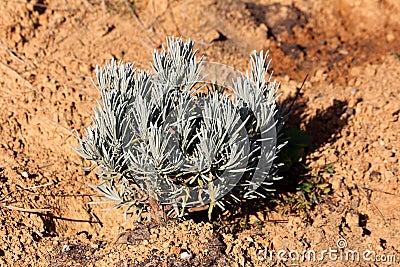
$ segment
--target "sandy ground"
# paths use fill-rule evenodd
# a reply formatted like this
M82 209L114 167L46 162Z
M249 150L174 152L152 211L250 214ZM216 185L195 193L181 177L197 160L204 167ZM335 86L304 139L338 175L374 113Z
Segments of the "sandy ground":
M51 1L0 1L0 246L0 266L286 266L299 263L304 266L394 266L400 263L400 203L399 172L400 134L399 120L400 104L400 2L396 0L337 0L325 1L321 0L195 1L97 1L93 0ZM81 132L91 122L92 108L100 97L90 81L95 67L114 57L147 69L153 48L159 48L170 34L193 39L207 59L229 65L242 71L248 68L248 58L252 50L270 50L275 77L282 83L282 100L292 97L308 72L309 77L289 123L299 126L313 138L313 146L306 156L306 165L330 184L332 192L306 212L274 210L268 207L247 217L248 226L230 233L222 232L208 222L169 222L163 226L127 222L117 213L105 214L101 207L86 204L95 198L88 185L100 182L93 172L84 172L81 166L87 166L70 147L77 144L73 131ZM314 250L319 258L323 251L340 247L338 252L321 260L292 261L288 256L290 251ZM265 250L278 252L281 248L287 252L280 261L276 255L262 254ZM180 259L184 251L192 254L191 259ZM355 250L359 252L360 260L350 258ZM363 258L365 251L372 253Z

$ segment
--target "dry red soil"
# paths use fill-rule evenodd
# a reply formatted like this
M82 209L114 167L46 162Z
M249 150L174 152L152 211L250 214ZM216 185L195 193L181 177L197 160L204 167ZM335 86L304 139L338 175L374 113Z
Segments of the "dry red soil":
M330 260L300 262L302 266L392 266L400 263L400 197L399 174L400 132L399 122L400 102L400 6L399 0L333 0L329 1L283 0L244 0L212 1L134 0L10 1L0 0L0 266L287 266L297 262L265 259L256 253L263 249L297 251L338 249L338 241L346 240L347 246L342 250L372 251L377 256L396 256L396 262ZM210 223L170 222L162 226L125 222L118 212L104 213L102 207L86 204L96 199L88 184L100 183L94 172L86 173L81 166L89 166L71 148L77 141L73 131L81 132L91 123L92 110L100 96L91 82L94 68L113 58L135 63L139 68L148 68L152 50L165 43L165 36L181 36L195 40L198 48L209 60L229 65L243 71L248 68L248 60L252 50L270 50L275 79L281 82L282 101L294 95L308 72L308 79L303 88L303 96L297 100L290 123L299 126L313 138L313 148L307 153L306 164L330 184L332 191L322 202L307 210L306 215L294 212L285 213L267 208L249 217L249 228L231 233L220 233ZM182 261L181 254L187 250L193 257ZM319 171L328 165L332 166L333 173Z

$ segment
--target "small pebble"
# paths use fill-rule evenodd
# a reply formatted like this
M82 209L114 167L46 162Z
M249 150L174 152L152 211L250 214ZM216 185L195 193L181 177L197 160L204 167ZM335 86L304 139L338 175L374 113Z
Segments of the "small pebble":
M63 253L70 251L73 247L72 245L64 245L61 251Z
M180 255L182 260L184 260L192 258L193 254L190 252L185 251L180 254L182 255Z

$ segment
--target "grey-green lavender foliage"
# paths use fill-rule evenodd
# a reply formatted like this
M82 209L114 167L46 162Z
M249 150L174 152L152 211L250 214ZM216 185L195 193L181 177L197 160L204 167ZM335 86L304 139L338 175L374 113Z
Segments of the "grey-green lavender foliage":
M103 68L96 67L97 85L102 98L94 112L92 125L87 128L85 137L79 139L79 146L76 150L80 156L98 165L98 174L104 182L94 187L105 199L113 203L112 208L123 208L125 216L133 213L140 219L143 213L150 214L149 199L156 199L161 206L168 207L168 216L183 217L188 208L207 206L210 214L215 206L223 210L228 206L242 200L264 195L274 181L279 178L276 174L280 164L275 163L277 153L283 145L276 137L285 121L275 100L279 84L271 80L266 63L268 54L254 52L251 58L251 73L236 76L229 94L220 81L208 82L205 75L207 66L202 57L197 57L193 41L171 37L167 39L167 47L160 51L154 50L152 67L153 73L135 69L132 64L117 63L113 60Z

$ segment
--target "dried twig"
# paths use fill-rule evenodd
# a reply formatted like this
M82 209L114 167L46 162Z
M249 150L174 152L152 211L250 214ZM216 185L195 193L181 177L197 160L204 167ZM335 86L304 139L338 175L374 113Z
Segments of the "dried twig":
M52 120L42 116L30 113L29 113L26 115L39 118L43 120L51 123L57 126L58 126L66 131L68 134L73 135L74 135L74 131L73 130L69 130L68 128Z
M45 44L45 49L47 49L50 42L49 38L55 36L53 35L54 29L55 29L65 21L65 17L63 16L59 16L55 18L51 24L42 42L42 44Z
M26 83L28 87L29 87L35 92L43 97L44 97L44 95L36 89L34 85L33 85L19 73L17 71L0 61L0 66L2 66L10 72L14 74L18 79L20 79Z
M55 163L49 162L45 162L47 163L42 163L44 164L38 165L39 170L40 169L45 168L53 165Z
M175 14L174 16L173 8L169 8L168 10L170 14L172 21L173 22L177 32L178 32L178 35L182 35L178 24L175 19ZM169 7L170 3L168 0L168 5Z
M127 1L124 1L126 6L130 11L133 17L137 23L142 29L146 34L149 40L150 40L152 44L156 44L157 43L151 35L150 32L143 23L138 16L135 10L131 7Z
M381 211L370 199L365 191L371 189L360 187L357 185L357 191L362 193L366 198L369 204L371 204L376 210L383 220L386 225L387 221L385 217ZM363 190L360 190L361 189Z
M76 136L76 130L70 130L66 127L50 119L34 114L29 113L28 116L33 116L41 119L51 123L60 127L65 130L68 134L60 144L59 146L62 147L71 136Z
M205 205L205 206L196 207L192 207L187 209L189 213L190 211L190 213L192 212L203 211L209 209L209 205Z
M22 59L18 56L16 52L8 48L7 46L1 45L1 49L2 48L13 58L17 60L17 61L26 65L30 65L27 63Z
M51 212L51 210L49 209L29 209L15 206L9 205L5 205L5 204L0 202L0 207L8 209L13 210L24 212L31 213L42 213Z
M370 188L366 187L360 187L365 190L374 191L382 193L389 195L395 196L398 197L400 196L399 194L391 193L383 190Z
M34 186L28 187L20 187L25 190L29 190L39 188L45 187L49 186L53 184L53 182L51 182L41 185Z
M304 86L309 74L307 73L300 87L297 87L296 90L295 96L293 100L291 101L290 105L287 110L290 112L292 109L294 104L297 100L301 94L301 91Z
M6 204L0 202L0 206L1 208L5 208L10 210L14 210L22 212L37 214L42 215L49 216L53 219L58 220L70 221L74 222L78 222L97 223L102 223L98 221L87 220L81 219L67 218L59 216L55 216L55 215L51 213L53 211L49 209L29 209L15 206L9 205L4 205Z

